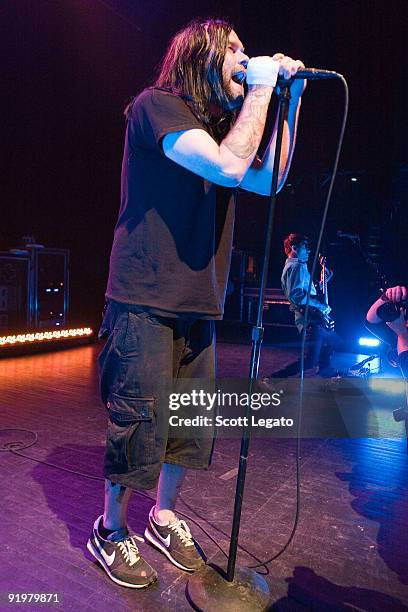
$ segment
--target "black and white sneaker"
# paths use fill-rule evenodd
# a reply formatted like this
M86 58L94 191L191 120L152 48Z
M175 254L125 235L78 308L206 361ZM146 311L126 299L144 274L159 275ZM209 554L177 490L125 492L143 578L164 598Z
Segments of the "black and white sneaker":
M143 558L140 554L135 540L143 541L143 539L135 535L130 535L127 528L121 529L112 533L107 539L102 538L98 528L102 521L102 515L95 520L91 535L87 543L87 549L99 562L110 578L116 583L122 586L133 588L143 588L148 586L157 579L157 573Z
M184 520L180 520L175 517L168 525L164 526L158 525L154 519L154 506L149 513L149 521L144 533L145 538L154 546L166 555L174 565L183 570L193 572L200 568L204 565L204 561L197 549L196 545L189 528Z

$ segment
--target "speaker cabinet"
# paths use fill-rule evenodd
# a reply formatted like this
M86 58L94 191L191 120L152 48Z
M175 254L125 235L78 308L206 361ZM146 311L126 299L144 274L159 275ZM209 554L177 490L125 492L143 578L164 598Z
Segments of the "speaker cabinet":
M20 251L0 253L0 330L1 334L24 332L28 330L57 328L66 326L68 317L69 299L69 251L64 249L55 249L32 247Z
M0 255L0 333L4 333L10 330L17 331L26 330L30 322L29 301L30 257L4 253Z

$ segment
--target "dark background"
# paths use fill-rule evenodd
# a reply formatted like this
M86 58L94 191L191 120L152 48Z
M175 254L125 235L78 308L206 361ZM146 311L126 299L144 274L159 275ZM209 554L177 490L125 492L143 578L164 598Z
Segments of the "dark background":
M408 161L406 139L408 2L404 0L325 0L284 2L235 0L197 2L197 9L187 2L156 0L3 0L1 7L3 162L0 250L20 245L22 235L32 234L45 246L67 248L71 251L71 320L83 324L97 320L103 303L110 248L119 202L120 171L124 131L123 107L128 99L152 81L170 36L194 16L213 16L230 18L249 55L272 54L278 50L303 60L306 65L333 69L345 75L350 86L350 111L348 125L325 236L325 249L337 274L332 293L339 316L359 318L377 290L374 276L350 240L336 238L337 229L360 234L363 247L386 270L390 283L407 282L406 268ZM298 141L291 172L279 202L272 255L270 284L277 287L284 258L280 240L288 231L301 230L316 239L327 185L325 178L333 163L343 108L343 91L338 81L311 82L304 96ZM235 247L261 254L267 200L243 192L239 200Z

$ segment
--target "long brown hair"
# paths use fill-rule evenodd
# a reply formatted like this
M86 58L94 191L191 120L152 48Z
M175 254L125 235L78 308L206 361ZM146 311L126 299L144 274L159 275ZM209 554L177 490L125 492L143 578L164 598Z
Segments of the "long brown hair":
M221 139L230 128L232 123L236 116L236 112L227 110L229 100L224 88L222 69L230 33L234 27L229 22L217 19L195 19L177 33L172 39L162 61L159 75L154 86L164 88L181 97L187 102L196 116L209 130L217 140ZM210 103L215 104L218 108L223 109L222 115L215 120L210 111Z

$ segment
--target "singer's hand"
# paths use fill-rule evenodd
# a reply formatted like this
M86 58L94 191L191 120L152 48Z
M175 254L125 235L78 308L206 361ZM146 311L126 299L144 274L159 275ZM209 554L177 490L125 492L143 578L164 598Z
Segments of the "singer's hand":
M305 66L301 60L293 60L292 58L281 53L277 53L272 56L272 60L278 61L280 65L279 74L281 76L286 80L288 80L296 74L298 70L304 69ZM308 81L299 79L294 81L291 86L291 99L297 102L303 93ZM279 94L279 85L275 91Z
M260 86L275 87L280 67L279 62L274 60L268 56L251 57L248 61L246 72L246 80L248 87L262 85Z
M385 293L385 294L388 300L395 303L398 303L404 300L406 300L408 292L407 293L407 288L403 286L394 286L396 287L388 288Z

